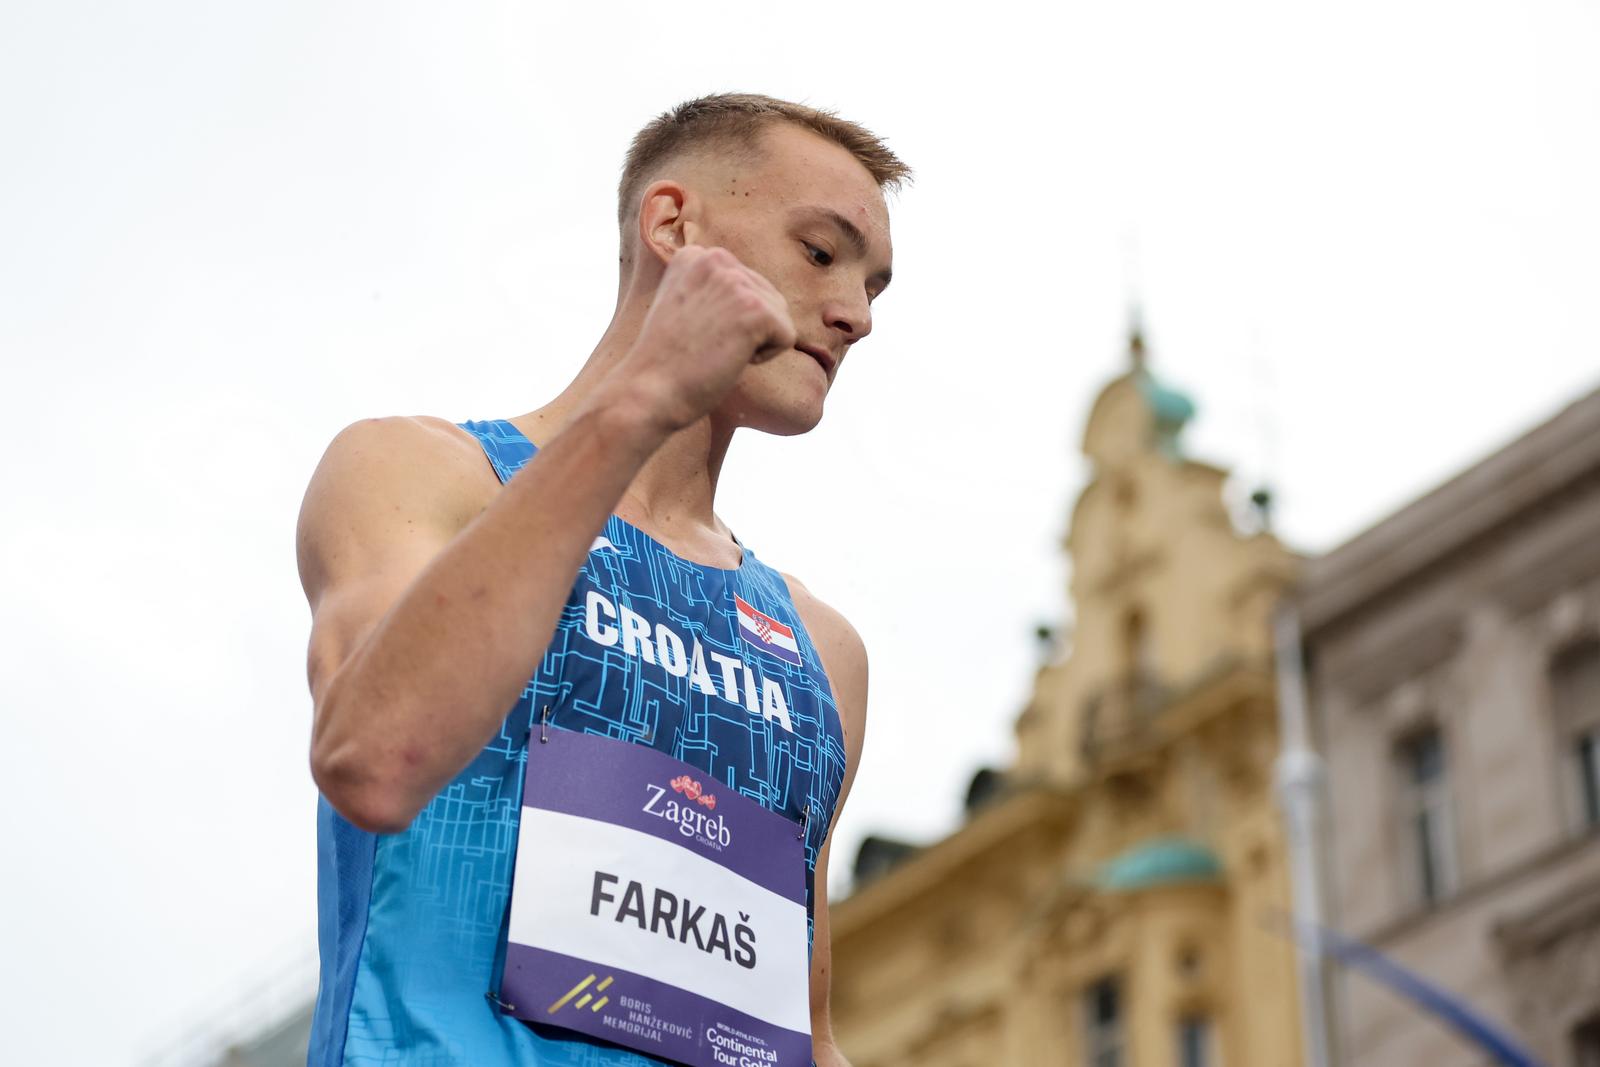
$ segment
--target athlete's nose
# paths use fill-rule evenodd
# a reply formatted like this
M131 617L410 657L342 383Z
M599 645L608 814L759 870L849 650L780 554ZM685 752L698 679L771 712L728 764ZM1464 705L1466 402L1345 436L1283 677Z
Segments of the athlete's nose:
M870 304L864 293L853 300L841 298L834 298L824 310L824 317L828 326L840 333L847 344L861 340L871 332L872 321Z

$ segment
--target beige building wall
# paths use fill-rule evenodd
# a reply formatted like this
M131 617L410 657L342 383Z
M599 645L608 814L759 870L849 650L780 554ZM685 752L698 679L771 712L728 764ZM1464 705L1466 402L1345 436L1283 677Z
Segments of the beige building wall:
M1600 393L1596 393L1339 549L1308 565L1300 598L1315 719L1327 765L1332 826L1331 884L1339 926L1453 992L1517 1036L1550 1067L1579 1067L1576 1030L1588 1019L1600 1019L1600 824L1585 812L1577 719L1553 706L1552 665L1564 651L1600 637ZM1353 1065L1471 1064L1488 1062L1438 1022L1358 975L1344 974L1339 991L1343 1061ZM1419 838L1415 765L1406 755L1432 730L1442 753L1436 843L1428 849ZM1424 852L1438 859L1440 887L1429 900L1422 865ZM1600 722L1600 685L1581 698L1592 723Z
M864 885L832 910L835 1030L856 1067L988 1067L992 1065L1183 1066L1184 1026L1191 1025L1201 1067L1292 1067L1301 1061L1293 950L1275 923L1289 908L1285 847L1271 787L1278 738L1268 621L1298 563L1266 532L1240 533L1223 502L1224 471L1183 456L1178 439L1193 406L1150 376L1135 334L1128 372L1106 386L1091 412L1083 446L1094 473L1076 506L1064 546L1072 556L1073 624L1017 722L1019 756L992 800L973 809L965 826ZM1090 995L1107 978L1117 981L1113 1025L1094 1024Z

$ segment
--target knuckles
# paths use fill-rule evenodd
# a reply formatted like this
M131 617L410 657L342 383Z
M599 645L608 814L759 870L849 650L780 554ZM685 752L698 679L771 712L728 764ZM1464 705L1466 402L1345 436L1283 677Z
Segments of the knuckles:
M670 335L686 330L690 334L717 332L716 322L751 341L766 341L784 347L791 347L797 335L781 295L768 280L742 263L735 254L725 248L687 245L679 249L668 264L656 307L674 309L656 324Z

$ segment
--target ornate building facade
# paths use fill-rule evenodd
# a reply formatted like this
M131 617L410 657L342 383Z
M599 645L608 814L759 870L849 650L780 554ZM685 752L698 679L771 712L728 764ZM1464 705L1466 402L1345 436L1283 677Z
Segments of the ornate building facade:
M1519 1040L1547 1067L1600 1067L1600 392L1595 393L1308 567L1298 599L1315 723L1326 764L1332 828L1331 885L1337 925L1470 1005ZM1340 978L1339 1042L1343 1062L1367 1067L1488 1062L1437 1021L1355 973Z
M1298 563L1268 532L1239 533L1222 498L1225 471L1184 456L1178 438L1194 407L1151 376L1136 332L1128 371L1103 389L1088 420L1083 447L1093 474L1075 507L1064 546L1071 556L1074 626L1058 657L1042 668L1018 724L1016 765L974 780L965 826L927 849L907 850L870 840L857 863L858 889L832 909L835 1030L856 1067L972 1067L1080 1064L1086 1067L1291 1067L1302 1062L1293 945L1281 932L1290 897L1285 842L1272 788L1277 739L1271 616Z

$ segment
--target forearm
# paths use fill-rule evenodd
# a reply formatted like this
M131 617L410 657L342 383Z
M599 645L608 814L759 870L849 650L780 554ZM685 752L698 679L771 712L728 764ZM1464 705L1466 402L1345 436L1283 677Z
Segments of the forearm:
M320 787L347 816L372 829L398 830L493 737L536 668L590 545L638 471L666 435L625 398L579 412L495 498L490 505L433 558L343 662L318 695L312 750L313 767Z

